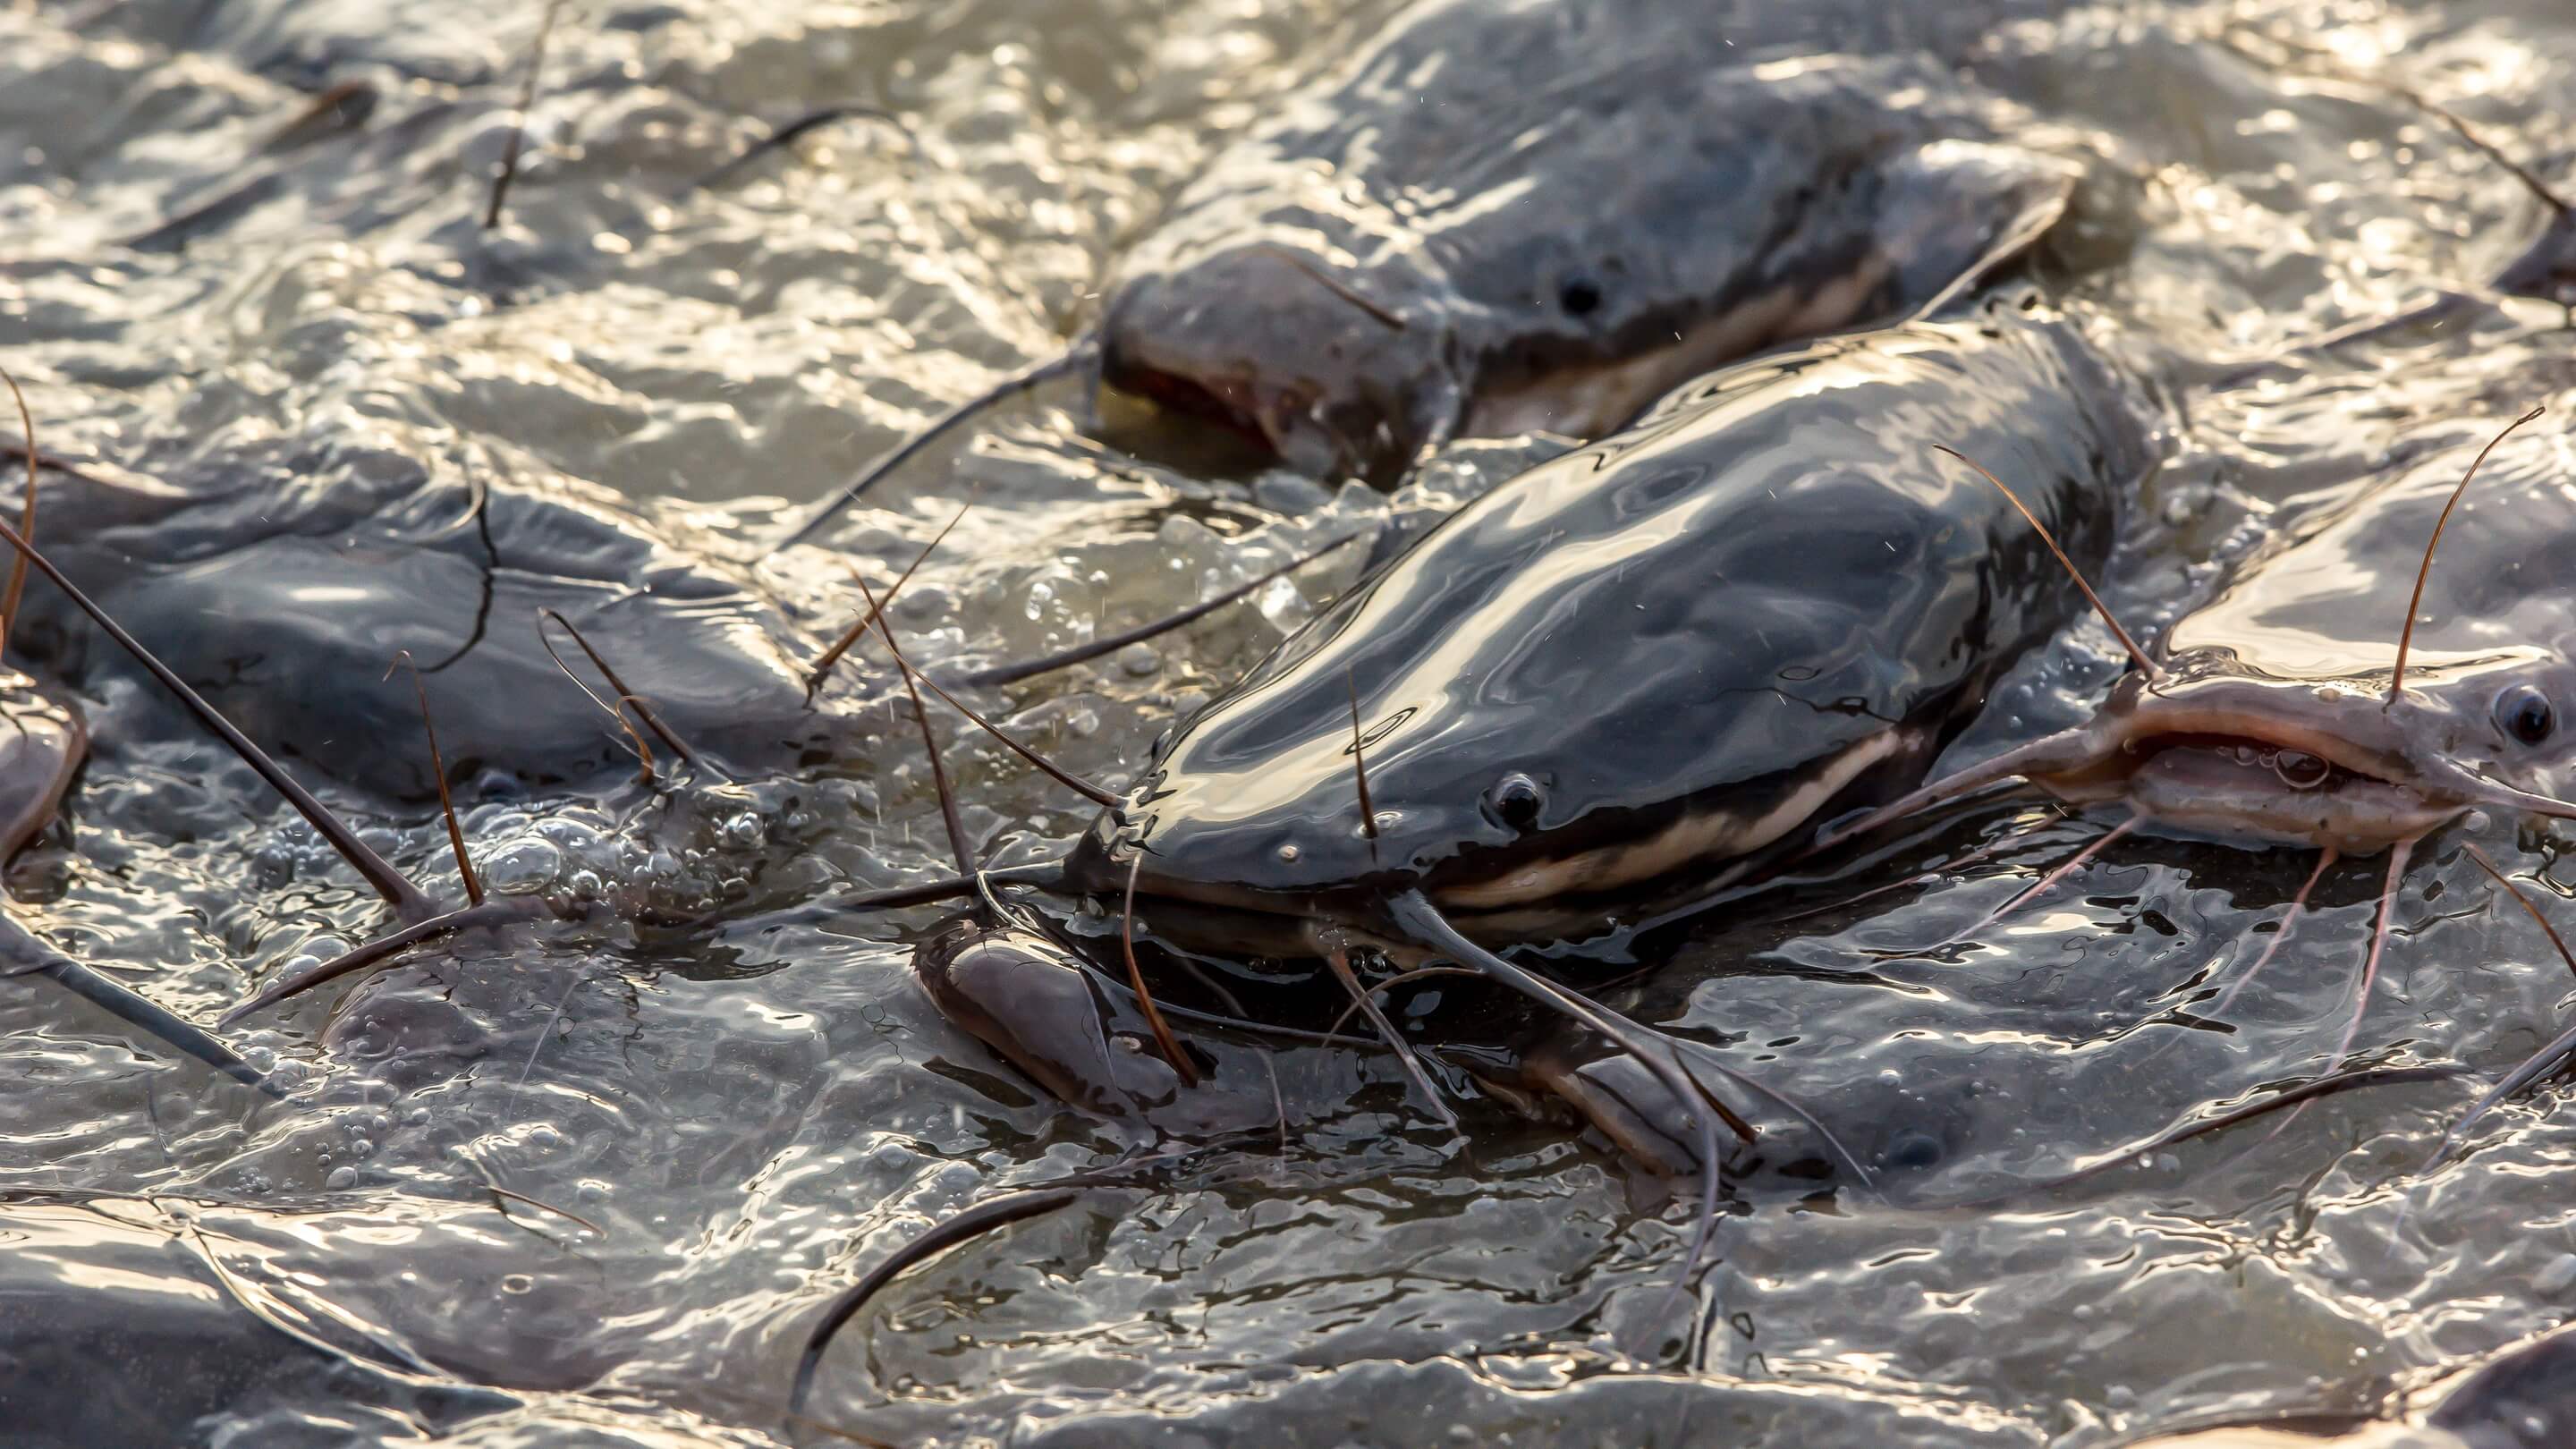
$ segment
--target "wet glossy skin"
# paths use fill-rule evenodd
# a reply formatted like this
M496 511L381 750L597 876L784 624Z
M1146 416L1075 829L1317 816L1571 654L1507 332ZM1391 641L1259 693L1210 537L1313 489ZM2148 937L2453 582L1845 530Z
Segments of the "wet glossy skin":
M1692 898L1789 842L1825 811L1903 791L1977 705L1995 672L2082 607L2070 585L1998 494L1922 445L1927 426L2009 469L2080 560L2100 561L2119 499L2150 463L2149 439L2121 386L2065 323L2043 313L1998 308L1983 324L1910 328L1724 372L1670 402L1651 424L1508 481L1445 522L1368 584L1311 623L1182 731L1146 773L1125 822L1106 818L1077 850L1071 873L1114 900L1141 839L1140 915L1264 953L1337 917L1367 926L1382 894L1421 884L1467 929L1514 941L1584 934L1639 902ZM962 939L941 935L915 961L945 1011L1061 1097L1099 1109L1136 1092L1127 1060L1102 1055L1107 1026L1089 983L1063 984L1058 953L978 954L971 983L948 957ZM1654 1162L1646 1117L1607 1108L1623 1090L1572 1060L1528 1074L1538 1090L1600 1086L1577 1101ZM1360 702L1378 837L1362 834L1350 755L1352 689ZM1538 788L1526 812L1514 794L1523 780Z
M1259 1053L1200 1033L1187 1036L1183 1045L1200 1080L1189 1087L1158 1053L1143 1014L1126 994L1107 991L1063 943L1034 929L962 916L943 921L916 945L911 964L916 978L944 1016L973 1035L1057 1099L1100 1117L1141 1121L1157 1129L1197 1137L1270 1125L1281 1109L1276 1080Z
M1247 137L1221 156L1112 276L1103 326L1105 380L1180 409L1215 417L1306 471L1387 478L1443 438L1542 429L1598 437L1686 378L1762 347L1903 314L1926 302L2018 228L2041 229L2062 208L2078 168L2010 146L2025 118L1966 82L1933 52L1974 37L1999 7L1895 7L1850 3L1716 7L1673 0L1560 0L1511 6L1434 0L1409 7L1348 61L1272 106Z
M621 733L558 667L538 638L538 609L564 613L685 741L725 759L788 759L831 724L809 704L798 667L780 643L794 631L750 581L566 486L489 479L479 503L461 480L404 466L378 488L287 493L239 485L182 495L139 480L48 489L48 517L63 520L54 554L167 661L256 738L345 782L395 798L425 799L435 792L411 682L384 676L400 650L421 668L452 775L465 780L487 769L536 781L633 770ZM45 661L79 684L91 669L128 668L112 648L86 654L75 646ZM90 637L60 600L41 590L30 596L30 622L62 621L70 641ZM554 647L592 688L612 694L570 640L555 629Z
M1724 372L1676 399L1645 426L1537 469L1479 499L1298 634L1182 730L1144 774L1125 826L1105 819L1077 852L1074 870L1097 887L1123 881L1129 850L1144 845L1140 892L1294 916L1328 915L1365 923L1381 895L1419 884L1462 926L1495 940L1548 940L1597 922L1616 905L1725 880L1826 812L1902 792L1976 706L1994 673L2082 605L2006 500L1927 446L1945 440L2014 478L2080 562L2103 556L2117 500L2150 463L2142 421L2076 332L2047 315L1997 308L1983 324L1906 328ZM1362 833L1352 765L1351 693L1356 690L1378 833Z

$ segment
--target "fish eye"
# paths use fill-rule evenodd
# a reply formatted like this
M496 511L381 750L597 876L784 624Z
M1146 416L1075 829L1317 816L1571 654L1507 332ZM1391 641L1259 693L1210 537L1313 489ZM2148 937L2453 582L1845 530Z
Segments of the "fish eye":
M2511 686L2499 695L2494 706L2494 720L2507 735L2527 746L2537 746L2547 741L2554 732L2554 710L2546 695L2531 684Z
M1486 815L1497 824L1516 831L1524 831L1535 825L1545 802L1545 792L1539 782L1526 773L1512 772L1501 777L1484 793L1483 804Z
M1583 317L1597 309L1603 300L1599 284L1580 276L1563 281L1559 293L1559 304L1569 316Z

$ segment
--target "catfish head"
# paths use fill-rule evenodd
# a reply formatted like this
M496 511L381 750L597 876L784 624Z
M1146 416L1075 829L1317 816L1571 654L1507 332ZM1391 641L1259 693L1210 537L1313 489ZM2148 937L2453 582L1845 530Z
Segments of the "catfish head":
M2090 721L1933 784L1837 833L1837 838L1893 820L1934 802L2015 776L2070 804L2123 803L2142 820L2184 833L2268 845L2307 845L2365 857L2438 829L2475 809L2576 819L2576 806L2563 798L2576 774L2576 670L2563 654L2535 647L2432 661L2392 697L2387 669L2333 677L2285 678L2250 672L2227 651L2212 649L2177 658L2159 677L2132 671Z
M1446 288L1420 244L1327 199L1202 239L1203 228L1179 228L1136 251L1114 279L1100 334L1103 381L1181 413L1212 420L1311 476L1390 480L1425 447L1445 439L1459 414L1466 385L1438 297Z
M1835 833L1836 840L2003 779L2018 777L2070 804L2125 803L2140 821L2203 836L2368 856L2414 840L2475 810L2576 819L2566 795L2576 777L2576 675L2568 653L2576 631L2561 628L2539 643L2504 642L2552 613L2548 601L2530 599L2526 576L2548 576L2558 531L2532 528L2522 507L2492 511L2475 525L2480 566L2435 596L2454 646L2414 652L2415 625L2442 530L2490 452L2540 411L2536 408L2487 443L2454 488L2428 491L2401 483L2266 559L2174 629L2164 665L2152 661L2111 621L2136 662L2091 721L1935 782ZM2415 577L2406 619L2393 647L2368 637L2373 601L2394 581ZM2524 479L2527 503L2546 503L2555 490L2545 471Z

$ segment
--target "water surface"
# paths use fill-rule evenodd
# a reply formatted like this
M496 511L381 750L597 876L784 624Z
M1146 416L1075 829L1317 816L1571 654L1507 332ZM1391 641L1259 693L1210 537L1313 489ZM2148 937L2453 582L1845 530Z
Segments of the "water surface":
M530 928L458 941L247 1023L234 1038L292 1089L283 1104L240 1089L40 979L0 991L0 1233L5 1412L38 1442L610 1444L1009 1443L2099 1445L2173 1419L2278 1405L2359 1405L2560 1319L2576 1286L2575 1131L2554 1092L2506 1113L2460 1166L2418 1169L2471 1090L2443 1083L2350 1094L2029 1202L1939 1207L2055 1172L2321 1067L2360 960L2379 863L2348 863L2223 1032L2175 1011L2267 939L2309 858L2132 840L2030 911L1942 946L2109 822L1972 812L1772 907L1716 921L1623 1005L1724 1040L1746 1069L1902 1149L1912 1206L1754 1193L1723 1226L1695 1368L1627 1362L1618 1335L1657 1312L1688 1212L1596 1140L1473 1102L1463 1140L1438 1130L1382 1057L1279 1047L1287 1133L1214 1150L953 1255L897 1285L843 1336L809 1423L780 1418L797 1345L822 1300L936 1217L998 1190L1110 1164L1152 1139L1057 1108L930 1009L904 964L930 913L856 918L834 897L944 869L927 773L881 664L833 685L797 749L637 785L612 729L535 649L532 610L593 611L638 683L703 730L805 715L785 671L855 608L850 563L887 578L977 489L978 504L894 613L924 663L1017 658L1196 599L1391 510L1429 515L1560 445L1541 438L1461 445L1401 494L1140 460L1089 440L1077 399L1051 392L880 491L820 548L747 567L743 544L955 400L1062 344L1112 255L1232 130L1386 7L1175 0L567 6L504 227L478 226L540 10L532 4L41 3L0 14L0 358L27 382L46 442L99 480L47 490L61 557L416 874L451 880L393 650L430 664L473 849L499 889L633 894L711 921L694 929ZM2319 355L2289 346L2493 273L2547 218L2500 169L2392 93L2297 68L2387 76L2457 107L2487 139L2550 173L2576 110L2576 23L2551 2L2092 6L1998 28L1974 69L2109 161L2060 289L2154 377L2178 419L2170 463L2128 518L2109 593L2136 629L2168 625L2271 539L2536 402L2576 406L2576 347L2553 308L2489 303ZM24 642L81 694L99 741L62 835L10 870L16 922L196 1021L383 924L381 906L290 814L49 598ZM2367 1059L2503 1070L2560 1027L2571 982L2532 923L2446 842L2418 854L2360 1045ZM1173 639L994 698L1033 743L1114 785L1170 721L1237 674L1355 571L1342 557ZM1089 812L982 741L950 738L969 825L1004 859L1061 849ZM2087 624L2018 672L1958 758L2079 718L2119 667L2107 633ZM776 120L826 102L891 107L909 131L846 123L706 194L685 187ZM325 85L372 87L365 126L261 153ZM1955 855L2020 822L2041 827L1984 863L1852 906L1778 922ZM2552 841L2495 824L2478 837L2562 911ZM494 1197L493 1182L597 1225Z

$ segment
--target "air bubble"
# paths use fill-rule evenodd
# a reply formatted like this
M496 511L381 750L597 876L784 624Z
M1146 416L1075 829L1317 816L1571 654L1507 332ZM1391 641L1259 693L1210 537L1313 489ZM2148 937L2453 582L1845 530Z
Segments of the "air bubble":
M538 836L529 835L510 840L487 855L481 863L483 880L492 891L505 895L523 895L539 893L555 883L564 867L563 853L556 845Z
M537 833L569 853L587 856L604 844L604 838L599 831L579 821L563 819L551 819L538 823Z
M297 853L281 841L263 847L254 854L253 861L254 876L260 885L268 889L276 889L289 883L295 878Z

